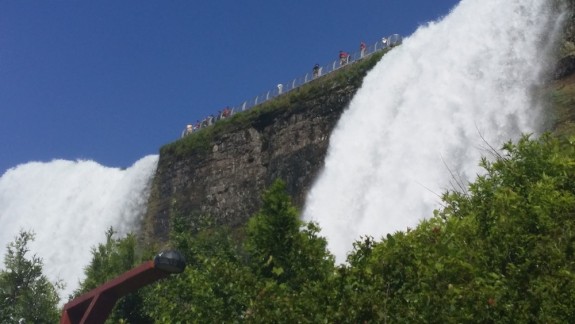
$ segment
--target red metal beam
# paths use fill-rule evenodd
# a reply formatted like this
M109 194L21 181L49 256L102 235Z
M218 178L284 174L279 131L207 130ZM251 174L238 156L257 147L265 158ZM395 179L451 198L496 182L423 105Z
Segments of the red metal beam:
M60 323L63 324L74 324L103 323L109 315L118 299L140 288L170 275L170 272L159 269L154 266L154 261L148 261L133 269L128 271L98 287L82 295L67 303L64 307Z

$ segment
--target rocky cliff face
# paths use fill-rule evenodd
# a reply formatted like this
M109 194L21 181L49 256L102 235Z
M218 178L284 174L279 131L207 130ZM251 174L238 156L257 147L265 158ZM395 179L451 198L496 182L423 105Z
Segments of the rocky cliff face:
M575 135L575 39L575 0L568 0L564 2L567 4L569 17L567 22L564 27L563 38L558 49L557 65L554 76L554 80L550 82L545 99L550 103L550 113L552 121L552 130L556 135L566 137L571 137Z
M170 227L170 221L175 214L184 218L192 228L198 228L206 223L235 226L244 224L251 215L258 210L262 192L278 177L286 182L288 190L297 206L302 206L306 195L322 166L328 145L328 138L337 121L359 87L364 75L380 59L382 52L310 83L261 106L219 122L214 126L202 130L161 149L157 173L154 180L147 214L145 218L145 233L155 239L166 240Z
M566 1L566 5L570 13L570 17L568 17L568 22L564 29L563 39L560 46L559 51L559 59L555 73L554 77L557 79L561 79L570 76L575 70L575 18L573 13L575 8L575 1L570 0Z

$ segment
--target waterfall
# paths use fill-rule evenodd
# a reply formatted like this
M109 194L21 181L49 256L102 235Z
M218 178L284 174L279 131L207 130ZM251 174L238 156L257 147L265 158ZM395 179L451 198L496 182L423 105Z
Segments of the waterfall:
M47 163L33 162L20 165L7 171L0 179L0 259L3 260L7 244L13 241L20 230L32 230L36 235L35 241L30 244L30 251L43 259L45 273L51 281L63 280L67 287L60 295L64 300L78 287L78 283L84 278L83 270L90 263L92 256L90 252L92 248L105 241L105 232L111 225L121 236L133 230L145 212L151 182L159 156L153 155L142 158L126 170L104 167L92 161L78 161L56 160Z
M534 98L533 94L550 70L550 58L563 22L561 11L548 0L462 0L445 18L421 27L398 47L388 52L369 73L332 133L324 168L309 194L303 216L304 220L319 222L331 252L343 263L354 242L367 234L378 239L383 235L416 226L421 219L432 216L433 210L441 207L440 195L449 189L459 189L457 185L474 179L480 171L478 164L487 147L500 148L505 141L517 139L522 133L538 133L543 125L542 107Z

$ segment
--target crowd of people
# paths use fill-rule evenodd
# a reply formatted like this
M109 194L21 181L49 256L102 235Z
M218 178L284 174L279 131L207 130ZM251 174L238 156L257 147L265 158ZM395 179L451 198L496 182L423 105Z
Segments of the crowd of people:
M201 129L202 128L207 127L212 125L219 120L224 119L230 117L234 113L233 109L227 107L222 110L219 110L217 116L212 115L208 116L201 120L197 120L195 124L188 124L182 133L181 137L184 137L193 133Z
M197 120L195 124L187 124L181 135L182 138L195 132L201 129L212 125L219 120L227 118L231 116L235 113L235 108L229 108L229 106L222 110L218 111L217 115L210 115L201 120ZM381 49L383 49L401 44L401 36L397 35L393 35L388 38L383 37L381 41ZM341 50L339 53L339 66L341 67L349 63L350 63L351 56L348 52ZM321 76L323 68L318 64L314 64L312 71L312 79L315 79ZM359 47L359 59L365 58L367 49L366 44L362 41ZM284 94L283 88L283 84L278 84L277 89L278 95Z

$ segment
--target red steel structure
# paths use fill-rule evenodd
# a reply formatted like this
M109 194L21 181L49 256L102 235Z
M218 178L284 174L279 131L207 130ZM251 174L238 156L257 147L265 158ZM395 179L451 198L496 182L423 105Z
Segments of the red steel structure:
M153 261L147 261L137 267L132 269L94 289L74 299L66 304L63 309L60 324L87 324L104 323L112 310L118 299L140 288L166 277L174 273L179 273L183 271L185 267L185 262L179 253L175 251L167 251L158 254Z

